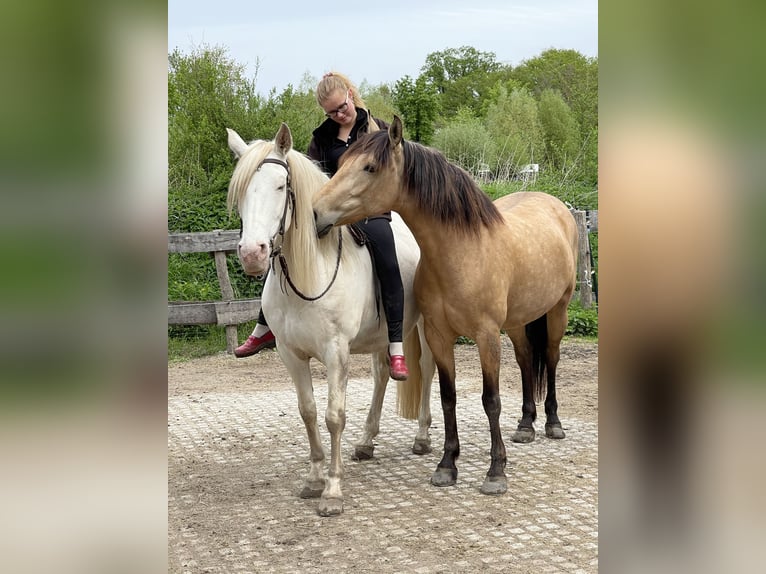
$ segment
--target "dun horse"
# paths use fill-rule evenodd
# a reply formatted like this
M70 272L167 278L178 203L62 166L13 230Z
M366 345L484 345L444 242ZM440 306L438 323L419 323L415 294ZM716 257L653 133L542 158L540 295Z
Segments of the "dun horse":
M557 412L555 381L561 343L567 323L567 307L575 289L577 232L573 217L562 202L546 193L518 192L492 202L462 169L450 163L438 151L402 139L402 122L396 116L388 131L380 131L355 142L342 157L340 169L313 199L318 232L327 234L333 225L341 225L388 209L400 213L420 244L421 260L415 279L415 294L425 320L426 338L437 363L445 429L444 452L430 482L439 487L457 483L456 461L460 451L456 415L454 343L459 335L471 337L478 346L483 378L482 402L491 428L491 465L480 491L486 494L501 494L507 490L505 447L499 424L501 402L499 394L500 332L505 329L512 342L521 373L523 397L522 414L513 441L526 443L534 439L535 402L540 400L547 381L545 432L549 438L565 438Z
M376 303L377 283L368 251L356 245L347 227L318 240L312 212L311 197L329 179L308 157L292 149L292 136L286 124L282 124L273 142L257 141L247 145L237 133L228 129L230 150L239 158L230 183L228 201L230 210L236 204L242 220L242 236L237 250L246 273L259 276L271 267L262 294L264 313L275 336L279 354L291 376L297 392L299 410L306 427L310 446L310 469L300 497L321 497L317 512L326 517L343 511L341 440L346 420L345 409L349 354L372 354L373 396L362 439L356 447L355 458L371 458L374 438L378 433L384 395L389 376L387 356L388 340L384 311ZM435 366L423 334L422 320L413 295L413 281L419 257L418 244L399 216L392 222L405 295L404 324L404 346L410 371L409 380L398 384L400 413L411 419L418 415L419 427L412 451L419 455L430 451L430 389ZM325 420L331 436L331 454L327 480L324 474L324 455L317 422L317 412L309 363L312 356L327 367L328 397Z

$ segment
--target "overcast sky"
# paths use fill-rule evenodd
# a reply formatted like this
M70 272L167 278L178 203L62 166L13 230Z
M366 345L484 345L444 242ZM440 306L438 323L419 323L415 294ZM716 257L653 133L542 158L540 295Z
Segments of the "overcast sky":
M346 74L357 86L365 80L371 84L392 83L406 75L416 79L429 53L468 45L480 51L495 53L497 61L514 66L550 48L573 49L589 57L598 56L598 0L394 0L372 2L288 0L168 0L168 51L178 48L186 54L203 45L225 47L234 61L245 66L250 78L256 73L256 61L260 61L256 88L265 96L272 87L280 92L289 84L298 87L306 73L317 80L327 71L336 70Z

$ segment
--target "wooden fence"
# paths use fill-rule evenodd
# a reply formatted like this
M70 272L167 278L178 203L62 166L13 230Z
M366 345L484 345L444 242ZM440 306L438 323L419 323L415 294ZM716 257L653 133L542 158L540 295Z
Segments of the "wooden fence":
M235 299L226 261L226 254L235 253L239 235L239 231L224 231L218 230L213 232L168 234L168 253L197 253L210 252L214 260L222 297L222 301L190 302L168 302L168 325L194 325L213 324L225 326L227 346L227 352L231 353L238 346L237 333L237 325L257 318L261 303L260 299Z
M210 253L214 260L222 296L222 301L190 302L168 302L168 325L193 325L214 324L226 327L227 352L232 353L238 344L236 325L257 319L261 304L260 298L235 300L226 262L226 254L236 252L236 246L239 239L239 232L218 230L213 232L168 234L168 253ZM580 235L578 259L578 284L581 304L585 308L590 308L594 300L594 285L591 261L592 261L588 233L598 231L598 211L582 211L572 210Z
M598 233L598 210L588 211L572 210L578 230L579 237L578 252L578 274L577 278L578 284L580 302L583 308L587 309L592 307L594 300L594 296L597 297L597 292L595 280L595 275L592 265L593 260L590 246L589 233Z

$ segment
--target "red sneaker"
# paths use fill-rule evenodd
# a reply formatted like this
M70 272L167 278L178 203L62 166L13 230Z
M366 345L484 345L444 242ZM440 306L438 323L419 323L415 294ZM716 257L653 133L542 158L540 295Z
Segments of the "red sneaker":
M234 350L234 355L239 358L242 358L254 355L267 348L274 348L276 345L275 338L272 332L269 331L260 337L250 336L245 342Z
M406 381L409 375L409 372L403 355L395 355L389 356L390 364L390 375L392 379L399 381Z

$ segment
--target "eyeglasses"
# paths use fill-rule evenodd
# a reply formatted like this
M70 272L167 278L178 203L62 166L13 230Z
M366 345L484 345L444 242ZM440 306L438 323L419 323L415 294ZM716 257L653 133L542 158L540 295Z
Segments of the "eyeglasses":
M344 103L334 110L325 112L325 117L331 118L336 116L347 111L348 107L349 94L347 93Z

